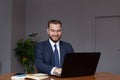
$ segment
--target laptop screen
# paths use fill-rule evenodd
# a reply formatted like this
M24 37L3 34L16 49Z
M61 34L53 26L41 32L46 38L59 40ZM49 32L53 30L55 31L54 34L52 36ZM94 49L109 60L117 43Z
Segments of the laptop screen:
M96 70L97 66L100 56L101 53L99 52L78 52L80 53L76 52L78 53L75 53L71 54L73 53L67 54L66 54L63 64L62 70L61 77L72 77L83 76L94 75Z

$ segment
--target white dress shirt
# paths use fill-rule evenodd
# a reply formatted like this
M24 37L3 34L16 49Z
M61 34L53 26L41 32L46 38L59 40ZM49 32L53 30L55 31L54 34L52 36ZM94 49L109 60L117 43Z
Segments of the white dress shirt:
M49 41L52 47L54 53L55 48L54 45L56 44L58 52L59 58L59 65L60 63L60 48L59 41L56 43L54 43L50 38ZM54 75L53 72L56 67L55 67L51 70L51 74Z

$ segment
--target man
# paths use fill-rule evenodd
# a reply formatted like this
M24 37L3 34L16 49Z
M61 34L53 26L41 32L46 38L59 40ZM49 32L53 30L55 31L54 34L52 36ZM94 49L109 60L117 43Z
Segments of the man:
M50 20L48 23L47 34L48 32L49 39L46 41L41 42L36 45L35 50L35 55L36 53L35 60L35 64L38 71L38 72L45 73L52 75L60 75L62 70L62 66L65 54L72 52L74 52L72 47L71 44L70 44L66 42L60 41L60 39L62 35L62 23L58 20ZM57 58L56 56L57 53ZM55 48L54 46L55 44Z

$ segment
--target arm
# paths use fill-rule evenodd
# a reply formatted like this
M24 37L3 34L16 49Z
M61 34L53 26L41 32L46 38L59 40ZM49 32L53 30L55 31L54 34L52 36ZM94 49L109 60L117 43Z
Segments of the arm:
M35 51L35 64L38 70L38 72L42 72L45 73L50 74L51 70L53 67L54 66L50 66L49 62L50 61L46 58L50 56L45 56L45 54L47 54L44 49L44 48L42 44L38 44L37 46L36 44Z

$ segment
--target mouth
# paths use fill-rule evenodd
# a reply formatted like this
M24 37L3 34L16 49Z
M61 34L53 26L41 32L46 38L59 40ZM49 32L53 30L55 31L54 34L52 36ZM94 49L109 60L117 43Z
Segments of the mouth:
M54 38L59 38L59 36L51 36Z
M57 41L59 38L57 37L53 37L53 40Z

